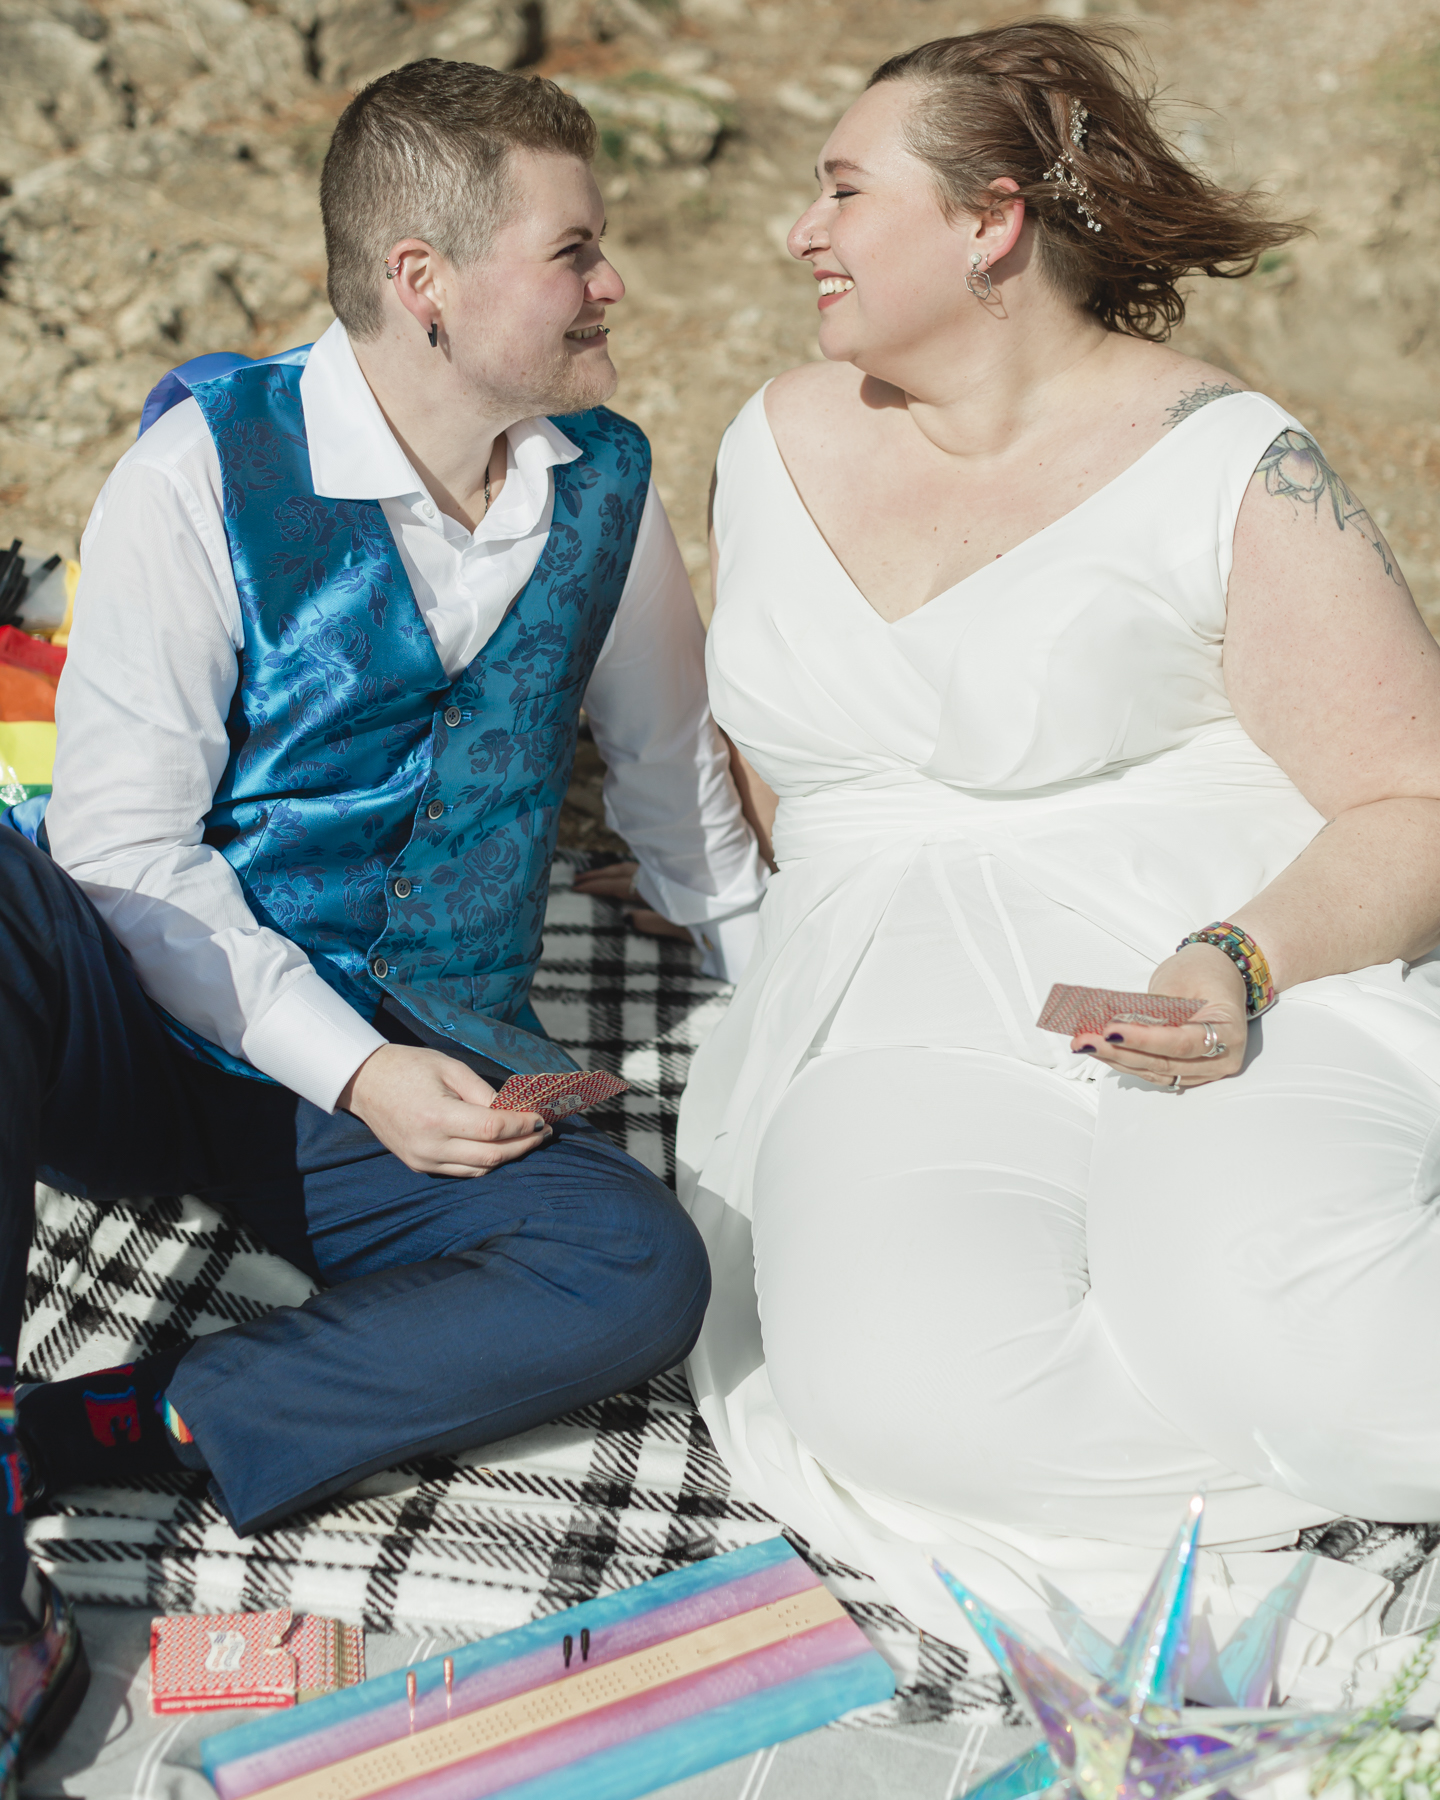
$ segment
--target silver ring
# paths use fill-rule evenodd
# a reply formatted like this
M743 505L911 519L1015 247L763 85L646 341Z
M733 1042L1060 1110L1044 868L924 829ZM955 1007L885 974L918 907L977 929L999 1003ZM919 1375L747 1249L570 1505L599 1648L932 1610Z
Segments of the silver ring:
M1220 1040L1217 1026L1212 1022L1206 1022L1204 1047L1200 1053L1202 1058L1211 1059L1225 1055L1228 1047Z

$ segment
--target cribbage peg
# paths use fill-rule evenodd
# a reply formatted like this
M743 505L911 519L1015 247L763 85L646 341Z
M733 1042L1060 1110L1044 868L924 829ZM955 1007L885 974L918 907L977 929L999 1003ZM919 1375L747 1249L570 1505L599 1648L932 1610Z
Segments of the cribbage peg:
M443 1672L446 1700L446 1712L447 1720L450 1716L453 1692L454 1672L453 1658L446 1656L443 1662Z
M567 1670L570 1666L573 1648L573 1639L568 1633L563 1640L563 1651L564 1665Z
M582 1628L580 1635L581 1662L588 1662L590 1643L590 1632L588 1628Z
M409 1669L406 1676L406 1685L409 1714L409 1730L413 1733L415 1726L415 1713L417 1690L417 1679L414 1669Z

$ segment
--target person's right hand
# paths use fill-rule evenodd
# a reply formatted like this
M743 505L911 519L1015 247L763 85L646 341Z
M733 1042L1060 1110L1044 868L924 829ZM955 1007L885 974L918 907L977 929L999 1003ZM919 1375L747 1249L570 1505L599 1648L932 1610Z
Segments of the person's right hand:
M490 1110L497 1091L461 1062L438 1051L392 1044L380 1047L367 1058L341 1092L337 1105L360 1119L388 1149L415 1172L456 1177L474 1177L523 1156L548 1140L554 1133L536 1113Z

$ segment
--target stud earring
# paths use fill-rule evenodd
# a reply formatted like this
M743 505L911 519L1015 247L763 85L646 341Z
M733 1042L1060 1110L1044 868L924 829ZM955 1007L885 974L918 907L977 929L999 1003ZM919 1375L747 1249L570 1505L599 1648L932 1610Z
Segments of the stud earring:
M993 284L986 268L988 257L975 252L970 258L970 272L964 277L964 286L974 297L983 302L991 296ZM983 289L976 284L983 282Z
M438 320L432 320L428 330L428 340L431 347L438 347Z

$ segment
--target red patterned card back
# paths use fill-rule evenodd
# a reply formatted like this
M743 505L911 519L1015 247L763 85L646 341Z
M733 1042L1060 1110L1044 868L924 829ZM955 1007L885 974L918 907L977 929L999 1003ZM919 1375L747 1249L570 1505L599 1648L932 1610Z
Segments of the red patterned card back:
M151 1705L157 1714L285 1706L361 1682L365 1677L364 1630L315 1614L296 1619L288 1608L269 1612L226 1615L173 1615L151 1620Z
M1080 1032L1103 1033L1112 1022L1175 1026L1187 1023L1204 1004L1204 1000L1054 983L1037 1022L1039 1028L1070 1036Z
M628 1083L604 1071L509 1076L492 1103L492 1109L537 1113L552 1126L571 1114L584 1111L628 1090Z
M270 1707L294 1705L296 1697L296 1664L284 1641L292 1622L292 1613L287 1609L272 1612L209 1616L187 1615L153 1619L151 1627L151 1705L156 1713L203 1711L237 1707Z
M295 1658L297 1699L302 1701L362 1682L366 1677L363 1628L318 1615L304 1615L290 1633L286 1643Z

